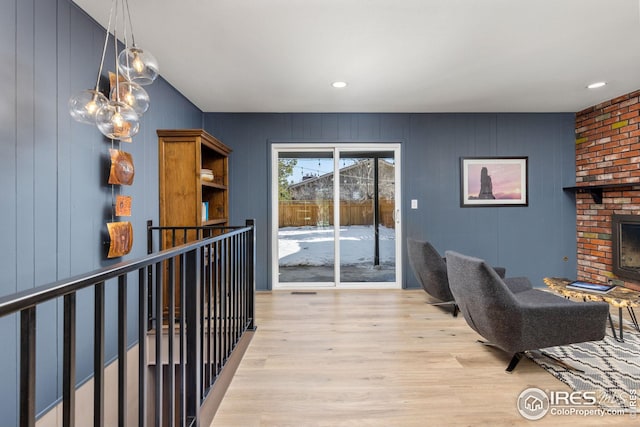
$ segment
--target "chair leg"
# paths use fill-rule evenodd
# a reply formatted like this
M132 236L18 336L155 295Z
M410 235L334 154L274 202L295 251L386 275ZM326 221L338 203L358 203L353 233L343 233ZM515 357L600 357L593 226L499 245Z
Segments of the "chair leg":
M508 373L512 373L512 372L515 368L521 359L523 355L522 351L517 353L515 353L506 369L507 374Z
M540 350L529 350L528 353L535 353L539 355L543 356L549 359L559 366L563 367L568 370L571 370L577 372L584 373L584 371L580 369L575 367L568 363L552 355ZM524 355L524 352L515 353L506 369L506 373L511 373L515 368ZM489 346L499 348L494 344L490 342L479 339L476 341L486 346Z
M436 306L445 305L455 305L455 302L453 301L445 301L441 302L429 302L428 304Z
M457 317L457 315L459 312L459 308L455 301L447 301L445 302L430 302L429 305L438 306L448 305L452 305L453 307L453 312L452 310L453 317Z
M523 352L518 352L514 354L505 371L508 373L512 373L524 354ZM482 344L486 346L492 346L490 347L500 348L493 343L491 343L491 342L478 339L477 342Z
M584 370L579 369L568 363L552 355L540 350L537 350L534 352L545 357L549 359L556 364L568 370L575 371L575 372L584 373ZM529 352L533 352L535 351L531 351Z

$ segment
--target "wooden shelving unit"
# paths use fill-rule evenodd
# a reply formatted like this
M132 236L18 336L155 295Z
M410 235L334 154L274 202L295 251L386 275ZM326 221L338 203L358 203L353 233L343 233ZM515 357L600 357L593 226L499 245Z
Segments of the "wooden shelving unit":
M160 204L159 221L161 227L199 227L203 226L228 225L228 159L231 149L202 129L184 129L182 130L157 130L158 137L159 169L159 200ZM168 231L162 231L161 250L184 243L185 239L181 231L177 236ZM169 307L169 272L165 265L163 293L163 302L165 313ZM201 173L202 168L209 169L213 172L213 181L202 180ZM186 242L194 241L197 237L197 231L191 230L186 233ZM180 300L180 289L176 286L173 299L178 304ZM208 202L208 215L204 218L203 202ZM176 275L179 271L179 266L175 266ZM176 312L180 309L176 305Z
M159 146L160 226L180 227L185 226L224 225L228 224L228 159L231 149L202 129L186 129L184 130L158 130ZM200 173L202 168L213 170L214 182L203 180ZM208 203L208 215L203 219L203 202Z

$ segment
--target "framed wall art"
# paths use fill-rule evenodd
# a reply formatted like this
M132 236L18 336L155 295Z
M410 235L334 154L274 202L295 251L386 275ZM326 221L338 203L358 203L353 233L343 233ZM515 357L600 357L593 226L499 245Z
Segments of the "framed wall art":
M461 157L460 162L461 185L460 200L461 207L513 206L528 206L528 157Z

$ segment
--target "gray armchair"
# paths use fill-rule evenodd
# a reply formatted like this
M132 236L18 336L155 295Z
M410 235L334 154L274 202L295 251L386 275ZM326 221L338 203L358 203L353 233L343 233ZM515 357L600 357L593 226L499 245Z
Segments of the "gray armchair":
M440 301L431 303L433 305L448 305L452 306L453 312L453 317L457 316L458 311L458 307L450 290L447 274L447 268L445 260L429 242L416 240L409 238L407 241L407 251L410 265L416 277L426 293ZM504 278L506 270L500 267L495 267L496 272Z
M532 288L523 289L515 293L507 287L505 283L483 260L467 256L448 250L446 256L450 289L467 323L491 344L514 355L506 370L510 373L516 366L524 352L554 346L589 341L601 340L604 336L609 305L603 302L574 302L555 294ZM529 281L521 277L521 284Z

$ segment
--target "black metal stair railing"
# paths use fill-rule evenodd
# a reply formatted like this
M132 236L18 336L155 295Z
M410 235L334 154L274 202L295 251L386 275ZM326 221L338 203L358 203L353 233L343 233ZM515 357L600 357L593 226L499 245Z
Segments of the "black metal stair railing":
M246 307L254 307L254 293L242 293L242 284L248 281L254 282L253 274L254 269L248 270L241 267L249 263L253 265L254 254L252 241L251 260L246 258L249 252L242 249L248 245L247 236L232 234L226 239L222 240L214 237L227 233L235 227L221 226L193 226L169 227L153 226L149 220L147 224L148 252L153 253L154 249L172 247L185 244L193 240L214 238L213 242L204 249L204 262L200 264L199 271L202 281L200 304L198 308L200 312L199 353L201 362L200 381L200 391L203 396L207 396L213 388L235 347L247 327L244 323ZM173 314L175 288L172 284L167 294L170 299L163 309L169 312L169 319ZM159 306L155 312L149 311L149 325L157 324L155 313L161 312ZM168 271L168 277L173 278L176 272ZM249 329L255 329L252 316ZM178 285L177 289L181 292L183 288ZM185 297L180 294L179 301ZM155 304L160 304L156 299Z
M153 253L142 259L124 262L90 273L0 298L0 317L19 314L20 327L19 340L20 349L18 418L21 426L34 426L36 421L35 402L37 307L48 301L63 298L63 309L62 420L64 426L76 426L76 357L90 357L76 353L76 295L81 289L94 288L93 406L93 426L105 426L105 411L115 410L105 407L105 288L117 285L118 301L117 323L118 355L118 386L117 413L118 425L163 425L198 426L203 405L222 370L246 332L254 330L255 290L255 232L253 220L248 220L245 227L227 227L223 230L198 231L198 240ZM136 397L127 387L127 338L128 288L137 285L138 298L137 316L138 344L138 389ZM136 399L138 408L137 421L127 420L127 406ZM150 364L148 336L153 336L154 363ZM152 232L165 229L149 226L149 245L153 246ZM163 289L167 285L168 304L163 303ZM154 385L152 390L147 389L150 378ZM179 298L174 297L178 288Z

